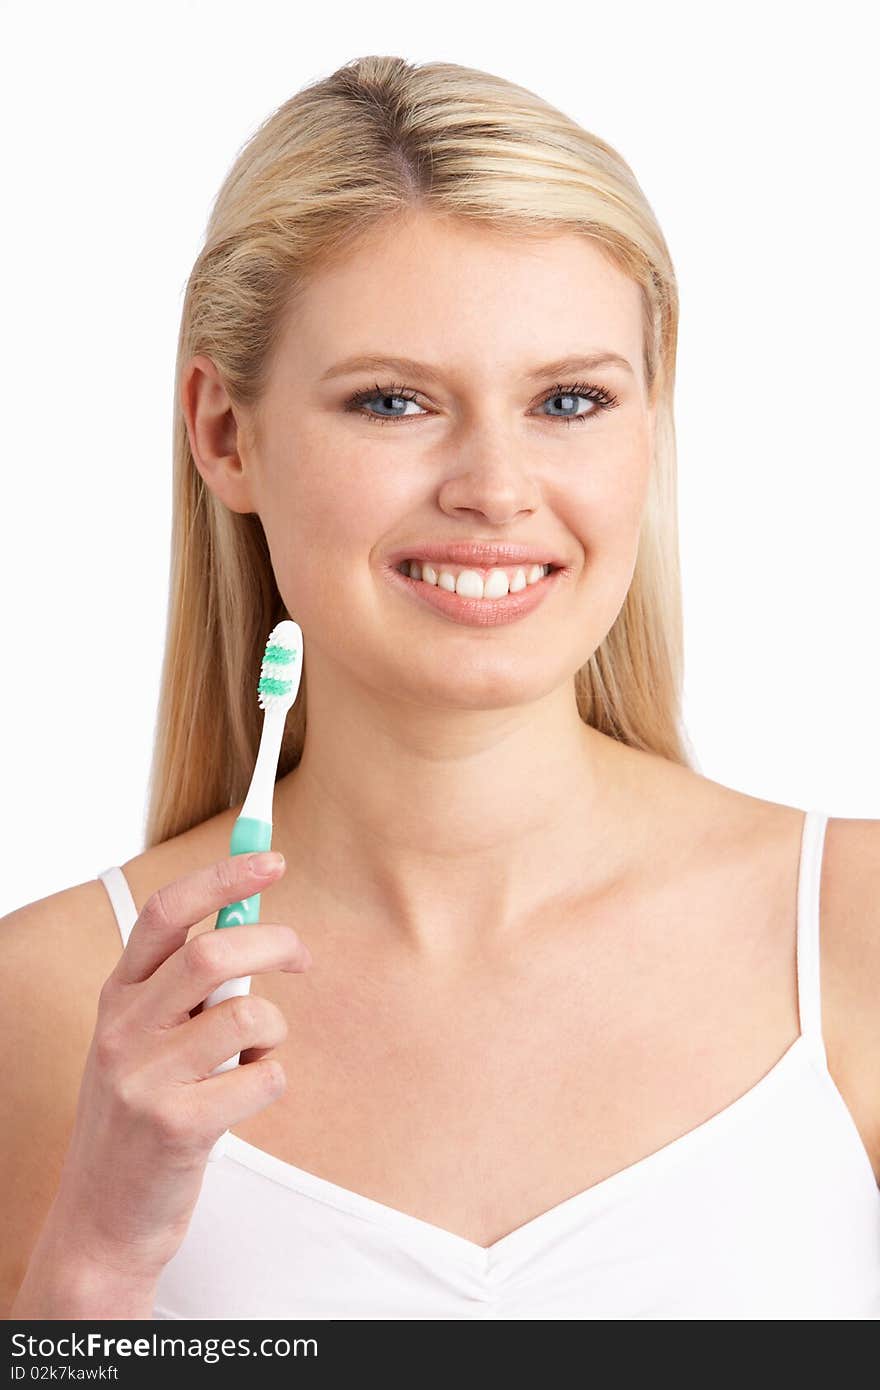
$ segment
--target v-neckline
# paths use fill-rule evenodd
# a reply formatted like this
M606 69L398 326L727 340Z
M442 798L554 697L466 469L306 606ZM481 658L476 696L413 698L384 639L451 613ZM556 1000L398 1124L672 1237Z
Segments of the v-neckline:
M330 1206L393 1231L397 1235L464 1259L477 1269L485 1270L502 1260L530 1250L540 1238L553 1235L569 1220L582 1218L610 1205L646 1176L657 1176L700 1144L719 1135L770 1097L802 1055L809 1057L808 1037L801 1031L777 1061L752 1087L694 1128L571 1197L566 1198L485 1247L457 1233L348 1188L292 1164L226 1130L209 1155L215 1161L225 1156L266 1178Z

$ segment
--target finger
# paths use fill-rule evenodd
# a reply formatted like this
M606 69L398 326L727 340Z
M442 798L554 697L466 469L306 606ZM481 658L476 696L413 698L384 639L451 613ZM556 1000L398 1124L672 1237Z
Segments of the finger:
M240 1065L218 1075L209 1077L188 1088L187 1099L195 1122L204 1133L220 1134L214 1117L222 1110L224 1117L224 1129L229 1129L262 1110L272 1101L279 1098L287 1088L287 1078L283 1065L277 1057L266 1057L261 1060L244 1066Z
M281 877L285 867L282 857L277 868L267 873L258 871L253 862L255 856L240 854L195 870L157 889L146 902L137 919L113 974L120 983L132 983L147 980L160 964L183 944L191 927L225 906L253 895Z
M272 1002L259 996L244 995L234 997L168 1030L150 1062L148 1080L151 1084L190 1083L209 1077L220 1064L236 1054L251 1050L258 1054L252 1060L258 1060L284 1041L288 1034L288 1026L280 1009Z
M220 985L229 980L277 970L296 972L306 970L312 962L311 954L292 926L276 923L252 923L200 933L184 944L155 970L149 980L144 982L128 1016L132 1024L155 1030L175 1026L184 1019ZM211 1011L202 1009L198 1017Z

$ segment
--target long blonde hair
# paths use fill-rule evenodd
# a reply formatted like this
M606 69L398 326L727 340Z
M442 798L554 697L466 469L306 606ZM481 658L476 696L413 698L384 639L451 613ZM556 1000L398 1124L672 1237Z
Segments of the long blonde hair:
M182 313L175 374L173 512L167 628L146 820L146 849L242 802L253 770L262 722L255 690L267 634L287 613L275 580L260 518L231 511L206 487L193 459L180 399L181 371L196 353L211 357L234 405L245 409L256 423L281 324L307 276L381 221L417 207L521 236L570 231L586 236L641 287L645 380L657 406L654 460L633 578L614 626L575 677L577 706L582 720L619 741L691 767L681 717L683 662L673 397L678 315L677 284L668 249L649 204L628 165L615 150L535 94L502 78L452 63L414 64L395 56L358 57L298 92L269 116L239 153L214 202L203 247L189 276ZM282 778L300 762L306 730L306 667L299 694L287 721L277 772Z

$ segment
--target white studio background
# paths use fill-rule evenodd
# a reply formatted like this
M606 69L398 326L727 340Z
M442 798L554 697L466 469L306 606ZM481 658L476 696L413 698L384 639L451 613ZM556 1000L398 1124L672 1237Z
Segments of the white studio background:
M531 88L615 146L632 167L667 237L680 283L681 315L676 400L686 644L686 725L703 774L755 796L845 816L880 817L877 642L878 338L876 157L878 109L872 6L845 0L830 11L816 3L590 3L548 14L525 4L334 5L331 11L266 0L67 5L26 2L0 6L4 216L0 228L3 269L3 674L2 685L3 857L0 914L88 878L140 852L167 603L174 358L183 291L215 195L239 149L262 120L301 86L360 54L388 52L419 62L442 59L491 71Z

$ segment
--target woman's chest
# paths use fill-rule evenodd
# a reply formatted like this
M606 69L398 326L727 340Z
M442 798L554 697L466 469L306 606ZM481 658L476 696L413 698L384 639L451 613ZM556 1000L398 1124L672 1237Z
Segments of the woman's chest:
M288 1087L281 1099L232 1129L240 1138L299 1168L484 1246L692 1130L747 1091L777 1061L798 1031L783 960L747 979L746 966L716 970L710 949L703 964L667 950L657 941L623 972L600 953L548 949L541 960L525 958L441 980L362 959L321 962L320 942L312 948L314 965L304 976L260 977L251 987L275 1001L288 1022L288 1038L275 1050L287 1073Z

